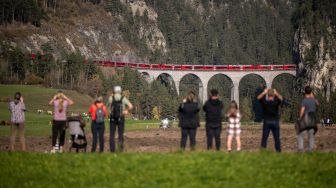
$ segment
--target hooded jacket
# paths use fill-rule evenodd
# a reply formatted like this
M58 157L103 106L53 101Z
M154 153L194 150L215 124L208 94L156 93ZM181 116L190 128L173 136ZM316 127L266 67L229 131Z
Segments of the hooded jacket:
M199 117L198 113L200 109L199 108L198 103L194 102L185 102L187 103L182 103L179 108L179 126L182 128L195 128L199 127Z
M220 127L221 125L223 115L223 102L218 99L210 99L204 104L203 109L206 114L206 127L214 127L212 128Z

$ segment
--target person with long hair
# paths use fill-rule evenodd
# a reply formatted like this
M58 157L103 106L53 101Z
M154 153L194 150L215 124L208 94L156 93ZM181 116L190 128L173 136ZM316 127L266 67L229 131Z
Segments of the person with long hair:
M228 119L228 127L227 148L228 152L231 152L232 148L232 140L234 136L235 136L237 144L237 151L240 151L241 149L241 142L240 138L241 128L240 129L241 122L240 124L241 115L239 111L238 105L236 101L231 101L231 103L228 111L226 115L226 116Z
M54 153L59 149L60 152L62 152L64 144L65 138L65 131L67 119L67 107L74 104L74 102L61 92L59 92L50 100L49 105L50 105L54 107L53 115L52 132L52 148L51 152ZM57 137L58 139L59 143L59 148L56 147L57 141Z
M20 92L16 92L14 96L14 100L9 103L9 109L11 113L11 127L10 146L10 150L13 151L14 151L15 140L16 136L17 130L19 131L19 135L21 146L22 151L24 151L26 150L26 146L24 132L25 124L25 110L26 110L24 102Z
M200 125L199 121L199 116L198 114L200 110L199 105L196 101L195 93L191 91L190 91L179 107L179 125L181 128L181 142L180 146L182 150L184 150L186 146L188 135L189 137L191 150L194 150L196 145L196 135L197 129Z

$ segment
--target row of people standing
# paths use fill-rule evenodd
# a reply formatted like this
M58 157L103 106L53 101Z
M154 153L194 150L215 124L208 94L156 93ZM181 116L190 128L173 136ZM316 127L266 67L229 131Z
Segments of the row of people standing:
M115 136L116 128L118 131L118 145L121 152L124 148L124 137L125 121L125 117L133 107L133 106L127 98L121 95L122 91L120 86L114 87L114 91L113 95L109 97L108 101L107 106L103 103L103 97L97 97L93 103L88 110L92 120L91 124L92 138L92 147L91 151L95 153L97 146L98 141L99 143L99 151L102 152L104 151L104 145L105 141L104 137L105 129L105 120L109 115L110 123L110 152L116 152ZM49 105L53 105L54 109L52 128L52 148L51 152L53 153L57 150L62 151L64 145L65 137L65 132L67 120L67 108L75 103L71 99L61 92L60 92L54 96L49 103Z
M102 152L104 151L104 141L105 123L104 119L108 116L108 109L110 109L109 117L110 121L110 138L109 136L110 144L110 151L115 153L117 144L119 151L124 151L124 139L125 121L125 117L133 107L131 103L126 97L122 96L122 90L120 86L115 86L114 89L113 95L110 96L108 100L107 107L104 105L102 97L98 97L94 103L90 106L89 111L91 115L92 121L91 127L92 133L92 152L96 151L97 142L99 139L99 151ZM118 142L116 145L115 139L116 129L118 132Z
M263 122L261 144L261 148L267 148L267 143L270 132L272 132L276 151L281 153L280 128L280 107L284 99L275 89L270 89L266 88L263 92L258 95L257 98L261 104L263 109ZM199 105L196 101L194 92L189 92L188 96L183 101L179 108L179 125L181 128L181 149L184 150L186 146L187 137L189 137L191 149L195 150L197 129L200 125L199 114L200 109ZM221 137L223 114L223 102L219 100L218 91L214 89L210 92L211 95L208 101L205 102L203 109L205 113L206 121L205 125L206 129L207 145L208 150L212 148L213 138L215 141L216 149L220 151L221 145ZM309 139L309 151L314 150L314 136L317 130L315 118L316 107L319 103L314 97L311 87L307 86L305 89L304 98L300 105L299 122L306 118L310 119L302 129L296 127L297 131L297 135L298 151L304 151L304 133L307 132ZM242 116L235 101L231 101L228 112L225 115L228 122L227 150L230 152L232 149L232 141L235 136L237 145L237 151L241 151L241 142L240 138L241 130L240 126L241 126L240 120Z
M266 89L257 97L263 106L264 116L262 135L261 147L266 149L269 133L272 132L275 142L275 147L278 152L281 152L280 133L280 117L279 108L284 98L274 89ZM123 137L125 125L125 117L133 107L129 100L121 95L121 86L115 86L113 95L109 97L108 106L110 110L110 152L116 151L115 142L115 133L118 129L118 145L121 151L124 147L124 139ZM189 136L191 148L195 150L197 128L200 126L198 113L200 110L199 105L196 101L194 92L190 92L179 108L179 124L182 130L181 147L183 150L186 146L187 139ZM219 100L219 98L217 90L211 90L211 96L202 108L206 114L207 149L211 149L213 144L213 139L215 139L216 149L220 150L221 145L222 117L224 103ZM314 136L317 131L316 121L314 121L315 117L316 107L319 103L315 98L311 88L308 85L305 89L305 94L300 106L299 121L307 119L309 125L297 128L298 150L301 151L304 149L304 135L306 131L309 139L309 150L314 150ZM52 150L54 153L57 143L61 150L64 145L67 108L75 103L66 96L61 91L53 97L49 103L54 107L54 111L52 127ZM26 146L24 133L25 125L25 114L26 108L21 93L17 92L14 96L14 100L9 103L9 109L11 113L11 125L10 150L13 151L17 131L19 131L21 145L23 151L26 150ZM104 145L105 119L108 114L108 110L102 101L102 97L98 97L89 110L92 120L91 128L93 136L92 152L96 151L97 142L99 137L100 152L104 151ZM231 146L232 140L235 136L237 143L237 150L241 150L240 136L241 132L240 125L240 120L242 116L239 111L237 103L232 101L226 115L229 124L228 128L227 147L228 151L231 151Z
M178 110L179 114L179 125L181 128L181 149L184 150L186 146L187 139L189 136L191 149L194 150L196 143L196 135L197 129L200 125L199 115L198 114L200 110L199 104L196 101L196 97L193 92L189 92L188 96L184 99ZM223 110L224 106L223 102L219 98L218 91L214 89L210 91L211 95L209 100L204 103L203 109L205 113L206 125L207 149L210 150L213 146L213 141L215 141L216 150L220 150L221 146L221 138L223 114ZM228 129L227 146L227 150L231 152L232 146L232 140L235 136L237 143L237 150L240 151L241 149L240 132L241 134L240 122L241 116L236 102L232 101L229 107L229 109L225 116L228 118L228 122L229 124Z

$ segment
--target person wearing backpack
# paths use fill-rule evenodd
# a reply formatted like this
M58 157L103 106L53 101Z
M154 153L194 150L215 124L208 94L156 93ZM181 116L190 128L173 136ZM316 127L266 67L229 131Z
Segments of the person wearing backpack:
M125 121L125 117L129 112L129 111L133 109L133 106L127 98L121 95L122 91L121 87L119 86L115 86L114 88L113 95L109 97L108 106L110 110L110 151L114 153L116 149L115 144L115 133L117 126L118 128L118 142L119 150L123 152L124 146L124 135Z
M107 116L107 109L103 102L102 103L103 99L100 95L90 107L89 110L90 115L91 113L92 124L91 128L93 137L92 140L92 150L90 151L95 152L96 150L97 142L98 136L99 138L99 151L102 152L104 151L104 137L105 125L104 121L106 116Z

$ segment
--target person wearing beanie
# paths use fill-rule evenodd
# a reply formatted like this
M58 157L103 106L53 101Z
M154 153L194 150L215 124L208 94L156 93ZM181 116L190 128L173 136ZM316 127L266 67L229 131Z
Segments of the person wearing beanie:
M116 151L115 136L116 128L118 131L118 145L119 151L123 151L124 149L124 137L125 121L125 117L129 112L129 111L133 109L133 105L131 103L126 97L122 95L122 88L119 86L115 86L113 92L113 94L109 97L108 102L108 107L110 110L110 149L111 153Z

